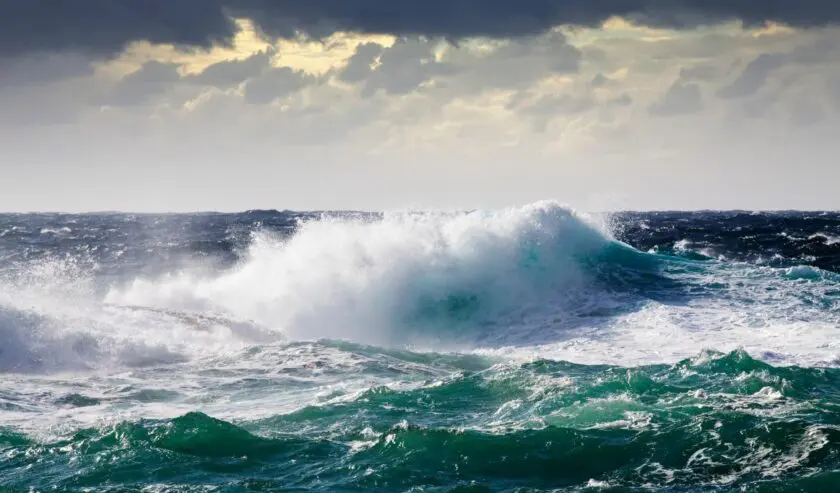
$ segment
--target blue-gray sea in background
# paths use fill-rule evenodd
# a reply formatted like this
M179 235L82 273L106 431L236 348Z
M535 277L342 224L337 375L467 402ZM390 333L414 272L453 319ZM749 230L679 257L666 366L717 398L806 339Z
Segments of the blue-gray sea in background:
M840 481L840 213L734 212L581 214L551 201L516 208L461 213L413 212L383 214L258 211L235 214L0 214L0 491L193 492L205 491L560 492L831 492Z

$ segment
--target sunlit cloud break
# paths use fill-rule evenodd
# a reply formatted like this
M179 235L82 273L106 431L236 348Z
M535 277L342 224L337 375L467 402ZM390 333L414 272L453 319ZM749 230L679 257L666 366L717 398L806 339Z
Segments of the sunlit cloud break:
M339 1L279 2L221 0L186 2L93 1L80 3L57 1L0 3L0 154L6 173L0 188L0 210L173 210L278 208L311 209L467 208L522 203L549 197L590 209L747 208L840 209L833 185L840 178L833 146L840 102L839 8L828 2L669 2L650 0L619 2Z

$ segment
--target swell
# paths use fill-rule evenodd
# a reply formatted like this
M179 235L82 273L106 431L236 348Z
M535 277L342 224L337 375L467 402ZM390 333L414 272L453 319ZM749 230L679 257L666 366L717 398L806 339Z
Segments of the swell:
M499 365L455 375L411 389L372 388L349 401L309 407L270 418L233 423L194 412L173 419L133 421L79 430L59 441L42 442L6 430L0 432L0 450L6 459L0 466L0 474L9 488L53 486L66 491L109 486L115 490L157 484L207 486L225 484L234 489L285 488L326 491L360 490L391 491L423 487L449 489L470 486L492 491L512 491L522 487L573 492L588 485L605 485L620 491L657 488L679 491L709 491L721 488L784 492L788 486L826 484L840 465L840 410L836 405L840 370L771 366L740 352L726 354L708 353L676 364L623 368L542 360L522 365Z
M835 212L794 212L756 213L732 211L707 211L690 213L663 212L647 213L619 213L615 215L618 226L617 236L642 250L654 249L658 251L689 255L698 254L703 256L784 268L800 265L808 265L827 271L840 272L840 215Z

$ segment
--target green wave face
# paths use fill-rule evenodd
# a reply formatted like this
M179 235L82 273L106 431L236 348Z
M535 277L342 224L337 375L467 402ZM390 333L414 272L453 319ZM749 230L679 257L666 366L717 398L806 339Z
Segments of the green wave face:
M435 370L453 370L445 378L419 381L404 388L377 387L335 402L260 419L231 423L195 411L170 420L142 420L84 429L58 440L40 440L5 429L0 432L0 491L478 491L661 491L684 492L739 491L771 492L834 491L840 475L840 369L773 367L742 352L708 354L676 364L629 368L537 361L520 365L496 364L491 360L465 359L343 345L345 351L376 357L379 362L397 360ZM76 396L73 405L97 405Z
M173 218L81 217L58 227L80 243L65 243L40 233L50 217L0 218L2 234L0 270L0 493L11 492L521 492L791 493L840 491L840 274L836 273L840 217L738 216L649 214L627 225L631 234L618 240L578 214L551 202L519 208L461 214L388 215L368 219L299 217L285 213ZM76 257L75 245L93 258ZM264 219L277 227L263 231Z

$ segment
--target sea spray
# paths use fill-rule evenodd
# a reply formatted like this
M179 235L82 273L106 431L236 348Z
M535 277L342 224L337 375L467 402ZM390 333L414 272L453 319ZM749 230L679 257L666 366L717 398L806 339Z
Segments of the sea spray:
M382 344L429 343L422 337L434 330L434 339L447 341L446 331L464 321L476 326L504 322L506 317L565 319L599 304L608 293L595 283L599 262L609 262L606 250L626 248L581 215L550 201L519 208L458 214L430 213L391 214L373 221L328 216L304 222L289 239L258 231L244 260L233 269L213 278L198 278L185 271L160 279L138 279L125 288L115 288L106 298L109 303L162 307L202 312L217 312L252 320L284 332L290 338L330 338Z
M0 415L0 491L455 491L770 492L833 491L838 480L840 313L840 246L826 239L840 234L840 215L828 213L618 213L611 216L609 230L587 216L550 202L496 211L394 214L252 212L237 214L144 215L0 215Z

